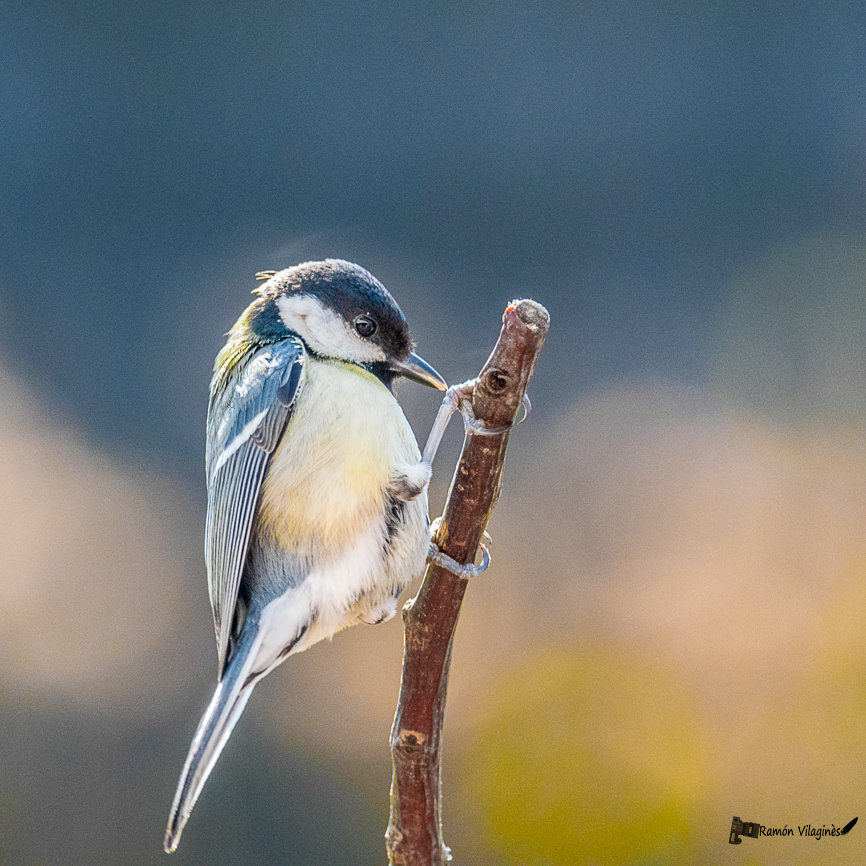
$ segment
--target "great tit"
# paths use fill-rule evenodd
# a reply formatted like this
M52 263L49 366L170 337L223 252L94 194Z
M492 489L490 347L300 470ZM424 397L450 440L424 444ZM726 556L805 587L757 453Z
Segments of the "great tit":
M398 375L444 390L447 384L433 368L413 352L405 316L389 292L367 270L346 261L328 259L272 273L230 331L227 343L216 357L207 417L206 471L208 495L204 554L218 651L218 685L197 729L177 786L163 845L168 853L176 849L189 814L258 681L288 657L353 624L382 622L393 617L401 590L423 569L429 546L427 499L430 465L422 460L413 432L390 388Z

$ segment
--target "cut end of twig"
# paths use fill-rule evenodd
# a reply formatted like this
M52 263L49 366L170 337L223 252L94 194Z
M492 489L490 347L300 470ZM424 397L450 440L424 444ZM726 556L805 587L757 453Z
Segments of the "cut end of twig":
M507 307L506 312L513 310L524 324L533 331L541 331L544 335L549 328L550 318L549 314L545 307L532 299L522 299L518 300L513 300Z

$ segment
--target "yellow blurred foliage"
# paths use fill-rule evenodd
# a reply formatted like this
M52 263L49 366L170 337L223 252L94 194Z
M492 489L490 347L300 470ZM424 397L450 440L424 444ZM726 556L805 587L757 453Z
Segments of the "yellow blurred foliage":
M529 659L495 679L475 706L477 724L457 762L459 776L450 794L474 805L470 810L480 822L468 832L482 834L484 848L497 852L504 862L571 863L592 859L604 862L679 860L690 849L691 833L705 793L708 764L701 726L686 690L669 675L623 647L599 642L537 650Z

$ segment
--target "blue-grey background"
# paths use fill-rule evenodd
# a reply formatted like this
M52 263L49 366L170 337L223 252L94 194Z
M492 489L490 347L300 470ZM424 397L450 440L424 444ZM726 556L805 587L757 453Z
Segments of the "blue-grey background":
M377 275L402 303L421 353L452 382L476 373L492 344L504 304L529 295L549 307L553 327L532 387L535 414L514 438L503 500L491 525L497 565L470 594L458 638L446 737L446 834L463 863L723 859L731 814L773 825L846 823L857 811L866 741L858 612L864 612L866 465L866 12L859 3L300 3L81 2L0 3L0 778L0 861L19 863L160 863L162 827L193 726L212 686L214 657L201 558L203 423L210 366L226 330L247 302L255 271L331 255L356 260ZM288 665L260 688L197 808L175 861L182 863L381 863L387 810L387 734L399 677L399 625L343 635ZM401 389L420 439L435 410L435 395ZM745 840L760 860L790 862L800 840ZM821 843L828 861L852 862L866 850L855 835ZM440 505L460 437L452 433L438 470L433 507ZM577 744L572 752L545 752L556 736ZM620 731L616 744L599 745L599 731ZM507 790L536 792L512 804Z

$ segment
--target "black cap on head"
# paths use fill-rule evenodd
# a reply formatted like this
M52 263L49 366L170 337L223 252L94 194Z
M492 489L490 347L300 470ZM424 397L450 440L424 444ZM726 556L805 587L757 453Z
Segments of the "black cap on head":
M411 339L405 316L394 298L375 277L359 265L339 259L327 259L322 261L306 262L279 273L262 292L275 298L281 295L310 295L338 314L349 326L357 322L362 334L371 342L380 346L387 358L405 359L411 351ZM358 317L369 317L371 323L358 322ZM363 329L369 330L370 334L363 333Z

